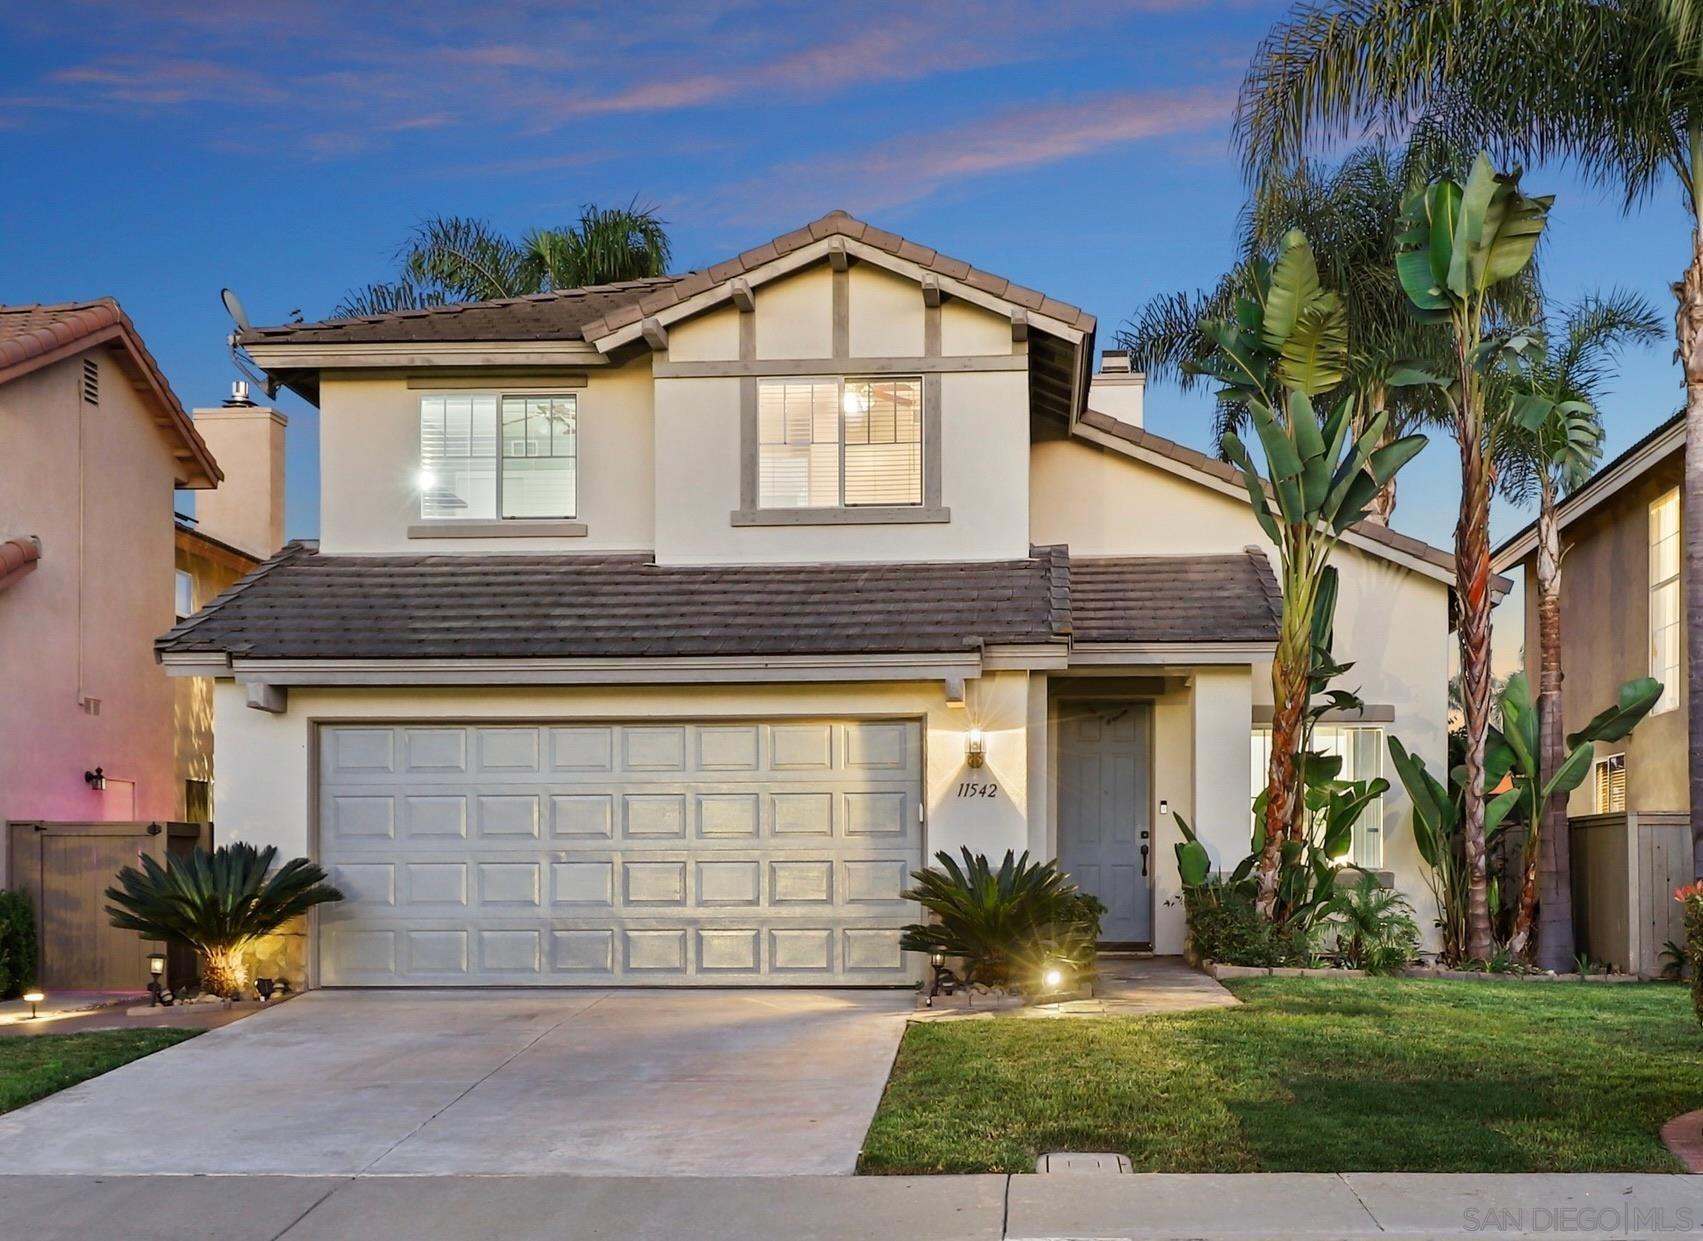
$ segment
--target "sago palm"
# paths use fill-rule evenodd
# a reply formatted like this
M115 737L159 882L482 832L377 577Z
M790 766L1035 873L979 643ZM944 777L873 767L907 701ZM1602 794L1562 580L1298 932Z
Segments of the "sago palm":
M347 293L334 312L335 317L352 317L452 303L486 301L664 275L673 255L665 224L653 210L634 203L616 208L583 207L576 225L532 231L516 242L482 219L450 216L429 218L417 225L395 255L402 273L397 281L376 283Z
M188 856L169 856L165 865L143 854L141 869L125 866L107 891L109 921L115 928L137 931L144 939L186 942L197 955L203 988L220 996L240 996L248 981L242 953L249 945L317 905L344 899L341 892L325 883L327 873L305 858L295 858L274 870L278 849L238 842L209 851L198 847Z
M1243 85L1236 130L1249 172L1256 183L1313 150L1369 128L1398 133L1419 122L1451 135L1457 145L1487 147L1504 159L1567 159L1595 183L1619 189L1629 209L1661 191L1677 192L1690 214L1688 261L1676 292L1675 336L1686 385L1686 496L1703 495L1703 0L1318 0L1297 5L1262 41ZM1703 855L1703 505L1685 504L1690 806L1694 841Z
M1538 502L1535 605L1539 631L1537 708L1542 771L1559 771L1567 753L1563 726L1560 603L1562 556L1557 515L1557 501L1590 476L1600 457L1603 436L1599 405L1615 353L1624 345L1658 339L1663 329L1653 309L1642 298L1624 291L1584 298L1564 314L1557 330L1525 353L1505 385L1514 424L1498 464L1498 490L1517 503ZM1543 802L1538 823L1532 824L1537 847L1528 853L1511 950L1525 952L1537 910L1537 960L1546 969L1565 970L1574 957L1566 794L1558 792Z

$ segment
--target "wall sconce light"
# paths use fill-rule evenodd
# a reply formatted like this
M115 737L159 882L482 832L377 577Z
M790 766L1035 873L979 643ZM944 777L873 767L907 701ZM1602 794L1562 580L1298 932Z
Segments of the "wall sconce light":
M968 766L972 768L982 768L985 758L985 742L982 730L978 728L970 728L966 734L966 761Z
M30 1005L30 1020L38 1018L37 1005L45 1000L45 994L37 988L24 992L21 999Z
M960 981L954 971L946 966L947 954L944 948L937 946L930 951L929 960L933 973L932 983L925 1001L925 1007L932 1008L934 998L938 994L953 995L960 985Z
M84 778L92 790L101 791L107 787L107 781L102 767L97 766L91 771L85 771Z
M168 962L164 952L153 952L148 955L147 961L150 978L147 988L150 994L150 1007L160 1006L163 988L163 977Z

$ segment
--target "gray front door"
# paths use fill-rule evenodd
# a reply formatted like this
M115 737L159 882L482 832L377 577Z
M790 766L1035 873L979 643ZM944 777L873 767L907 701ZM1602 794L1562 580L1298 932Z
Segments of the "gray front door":
M1103 942L1150 945L1153 857L1149 815L1151 716L1147 705L1128 703L1066 703L1060 728L1059 781L1059 854L1062 867L1083 890L1098 897L1109 908L1101 926Z

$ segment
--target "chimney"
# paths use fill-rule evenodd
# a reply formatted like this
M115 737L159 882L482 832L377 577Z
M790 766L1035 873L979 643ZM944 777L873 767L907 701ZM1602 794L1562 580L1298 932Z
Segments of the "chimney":
M249 397L248 384L238 380L232 384L232 394L221 407L194 409L193 420L225 476L216 489L196 493L196 525L199 532L261 558L268 558L283 545L286 415L275 409L256 405Z
M1101 355L1101 368L1091 381L1088 397L1089 408L1135 427L1142 427L1145 378L1144 373L1132 371L1127 350L1104 350Z

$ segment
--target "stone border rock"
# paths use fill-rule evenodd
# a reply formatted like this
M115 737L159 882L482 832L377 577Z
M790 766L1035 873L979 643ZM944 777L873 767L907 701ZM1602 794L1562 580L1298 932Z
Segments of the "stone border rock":
M1632 983L1647 981L1631 974L1526 973L1494 973L1486 971L1455 970L1432 966L1408 966L1399 976L1410 978L1432 978L1459 981L1511 981L1545 983L1558 982L1610 983ZM1366 971L1342 968L1253 967L1206 962L1200 968L1216 980L1262 977L1281 977L1334 979L1366 977Z
M1661 1140L1666 1147L1684 1166L1689 1174L1703 1174L1703 1109L1698 1109L1673 1118L1664 1125L1660 1132Z

